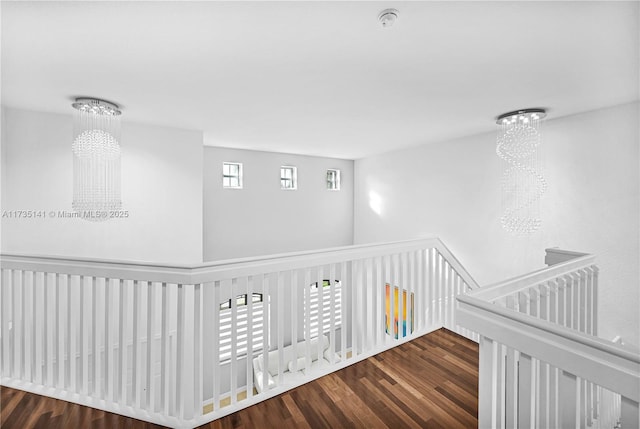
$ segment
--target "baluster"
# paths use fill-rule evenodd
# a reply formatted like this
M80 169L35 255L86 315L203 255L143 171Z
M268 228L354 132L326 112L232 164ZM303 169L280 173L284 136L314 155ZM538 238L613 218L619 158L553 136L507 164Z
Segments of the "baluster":
M431 248L426 250L425 269L425 276L427 280L427 294L426 309L428 312L428 318L427 323L430 330L435 323L434 318L434 310L435 312L434 302L436 297L435 290L435 268L433 256L435 249Z
M419 249L412 252L412 260L415 282L413 286L415 297L414 301L415 305L413 316L414 320L414 332L419 331L424 327L423 322L423 316L422 312L424 311L423 305L423 301L425 293L425 286L422 280L421 270L422 266L421 261L422 249Z
M35 318L34 337L33 352L35 373L33 380L36 384L43 385L47 385L45 378L46 372L46 340L47 306L46 293L44 281L44 273L40 272L34 272L34 314Z
M55 350L55 337L57 333L56 329L57 313L58 310L55 303L57 292L55 288L55 274L44 273L44 290L46 302L45 304L45 308L47 312L45 319L45 334L46 338L45 346L46 350L45 354L46 364L46 385L50 387L56 387L54 370ZM54 278L54 286L51 285L51 278Z
M518 384L518 352L508 346L506 353L505 390L506 401L505 408L505 423L507 428L514 428L518 427L518 410L517 406ZM516 301L512 295L507 296L507 308L511 309L515 311Z
M450 330L456 331L455 318L455 304L457 292L457 274L451 265L449 263L449 281L448 302L448 306L449 322Z
M539 410L537 417L539 426L547 428L550 427L549 414L549 366L547 363L539 361L539 390L538 403ZM548 321L550 316L550 293L548 284L545 283L538 286L539 306L539 317L543 320Z
M340 347L341 355L341 361L344 362L347 358L347 317L348 311L351 307L351 305L347 305L347 288L349 283L347 279L347 261L340 263L341 299L341 337Z
M389 306L390 310L389 315L389 337L396 338L397 328L397 323L396 316L398 313L398 304L396 301L396 295L395 291L398 284L397 277L397 272L394 255L390 255L390 270L389 274L390 278L389 282L390 286L389 300L390 304Z
M593 267L589 267L585 270L586 278L586 307L585 311L586 329L588 334L594 335L593 315L597 310L594 305L594 297L593 276L594 272ZM597 402L596 385L590 381L589 383L587 395L587 400L590 410L587 420L588 425L593 425L593 419L597 418Z
M385 299L386 301L385 291L383 259L380 255L374 259L375 271L375 282L374 286L376 291L377 301L377 306L376 304L377 311L375 311L376 319L375 329L376 345L378 347L383 346L385 339L385 315L386 317L385 308Z
M155 413L157 409L156 394L155 369L155 365L158 360L157 349L155 346L155 335L156 331L155 327L157 314L157 296L158 284L154 282L148 282L147 312L147 330L146 334L147 338L146 363L146 384L147 386L145 398L145 405L150 413Z
M238 329L237 302L237 279L225 279L220 282L221 295L226 298L229 297L230 301L231 318L229 338L230 353L229 372L230 389L229 391L231 404L236 404L237 395L237 380L238 376L237 361Z
M585 293L586 297L585 308L585 319L586 333L593 335L593 320L592 315L594 311L593 302L593 271L591 267L585 268L585 285L586 289Z
M178 291L177 314L176 320L177 324L176 329L176 349L174 395L175 414L181 418L184 414L185 410L184 405L185 402L182 388L183 384L182 379L183 377L185 337L186 332L184 324L185 320L184 313L185 309L184 284L178 283L177 288ZM232 299L232 306L234 301Z
M207 405L203 407L203 414L212 412L217 408L213 391L218 375L218 366L213 362L220 344L217 340L219 325L219 318L215 319L214 310L218 304L214 296L214 290L216 287L214 282L203 283L202 295L203 307L202 317L203 359L204 364L202 377L203 383L207 388L203 393L204 399ZM209 405L209 399L212 399Z
M365 265L366 261L364 258L357 261L357 280L356 284L357 290L357 296L355 302L356 313L358 317L357 322L358 329L357 332L357 343L360 353L364 353L366 349L366 336L367 332L366 319L366 309L367 305L365 293L366 269Z
M507 383L505 375L506 369L506 347L499 343L497 343L495 373L494 374L497 392L496 395L497 395L495 407L495 414L497 418L496 425L497 429L503 429L505 425L506 383Z
M639 403L634 401L629 398L623 396L621 399L621 425L623 429L630 428L636 428L640 427L640 420Z
M260 278L263 289L263 305L267 306L264 311L264 322L263 326L264 332L263 339L264 343L263 352L263 391L267 391L271 388L268 377L269 373L269 352L272 341L271 334L270 315L273 308L271 304L269 277L265 275L261 275ZM309 289L307 285L309 280L308 275L308 270L305 273L305 281L306 301L307 303ZM307 330L309 329L308 318L307 320ZM307 354L308 352L308 346L307 348Z
M323 356L322 344L322 340L324 333L324 271L323 266L319 266L316 270L317 298L316 306L317 310L316 316L317 326L317 338L318 344L316 356L311 358L317 360L318 364L321 364ZM281 350L281 360L284 362L283 352ZM310 372L310 367L306 367L306 373Z
M399 336L401 338L405 337L405 329L407 318L406 297L405 293L407 290L408 279L407 278L405 252L398 253L399 269L399 279L398 286L399 290L398 299L398 304L400 309L399 314L398 326Z
M115 293L115 289L110 278L104 278L105 291L104 295L105 305L104 323L105 335L105 354L104 377L106 388L105 396L108 401L112 403L116 402L116 388L117 372L114 371L115 365L115 342L112 337L113 327L111 320L112 305Z
M65 311L64 313L62 303L66 301L65 293L68 293L66 285L66 276L64 277L65 281L62 285L62 279L60 274L55 274L55 294L57 314L55 334L57 337L56 345L57 357L57 371L58 369L57 385L58 389L62 390L66 387L65 374L66 365L65 362L65 333L67 332L65 328Z
M140 293L141 285L138 280L133 280L133 291L132 322L132 358L131 362L132 366L132 403L135 408L140 408L141 404L141 380L142 370L140 360L141 349L140 338Z
M187 418L195 416L197 417L203 415L203 360L202 349L203 343L202 332L202 284L195 284L193 287L193 325L194 339L192 348L193 364L193 375L190 381L192 385L192 400L193 406L188 415L187 413ZM249 355L246 356L246 365L250 367Z
M578 288L574 274L569 274L567 275L569 286L569 300L567 312L568 324L567 326L573 329L578 329L577 322L578 322L577 311L577 292Z
M14 378L22 379L24 375L24 364L23 360L25 356L24 351L24 289L23 272L19 270L14 270L14 295L17 301L14 307L16 311L14 318L14 342L13 340L14 348Z
M559 323L558 318L558 299L559 293L557 281L553 280L548 282L548 289L549 293L548 306L549 308L548 313L549 317L548 320L554 323Z
M598 330L598 280L599 270L597 266L592 266L593 272L592 287L593 291L592 292L593 301L592 320L593 318L592 327L592 335L597 336L599 331Z
M459 334L463 335L465 334L462 329L458 326L456 316L456 306L457 304L456 297L465 293L463 289L463 281L461 277L457 272L453 271L454 275L454 291L451 302L452 326L455 332L459 333Z
M393 281L391 267L391 263L389 255L385 255L382 257L383 261L383 283L385 290L385 314L385 333L388 327L389 332L385 334L384 341L386 344L390 343L393 335L393 308L392 304L393 294ZM386 291L387 283L389 286L389 295L387 298Z
M568 326L567 324L568 320L567 315L567 297L568 293L567 288L567 283L566 278L562 277L557 279L558 285L557 320L556 318L557 323L563 326Z
M329 351L330 361L331 365L335 363L335 355L336 329L337 323L336 310L338 303L335 296L336 280L336 273L335 264L329 264L329 278L330 300L329 304L330 312L330 329L329 336L330 346ZM296 283L292 281L292 289L296 289ZM292 342L296 343L297 340L295 336L292 336ZM295 355L297 358L297 349ZM292 293L291 297L294 297ZM340 309L342 310L340 305ZM295 324L294 320L293 324Z
M521 291L517 293L518 299L518 311L522 313L529 314L530 308L530 299L529 295L527 291Z
M212 290L212 298L213 302L209 302L208 310L213 312L213 327L212 332L211 347L213 359L212 368L212 402L214 411L220 409L220 386L221 378L220 355L220 340L219 336L220 332L220 316L221 290L220 282L215 282L208 285ZM262 275L258 275L258 285L262 294ZM267 350L266 331L263 331L264 345L263 350ZM263 294L263 300L265 306L268 302L268 296ZM264 386L268 385L265 382Z
M358 356L359 329L358 328L358 310L360 303L357 297L359 278L358 274L359 272L359 260L354 260L351 264L351 295L350 299L351 319L351 344L352 356Z
M246 320L245 324L246 328L246 346L245 369L245 382L246 398L250 400L253 396L253 375L252 368L253 344L255 335L254 324L253 288L253 278L244 276L240 279L243 287L239 289L246 294Z
M299 271L294 269L291 273L291 301L290 299L291 309L290 307L292 321L291 324L291 338L293 349L293 355L296 359L293 359L293 372L297 372L299 370L298 365L299 346L298 345L300 338L298 332L298 324L299 310L301 306L299 301L298 294L300 288L299 277Z
M2 336L0 356L2 356L1 367L0 369L2 377L10 377L11 375L9 363L10 363L10 359L9 355L12 348L10 341L10 331L13 332L13 327L9 328L12 323L13 313L13 303L11 291L11 270L3 269L0 272L1 279L0 290L0 306L1 304L0 320L2 332Z
M185 402L183 392L183 376L185 375L183 370L184 362L185 336L185 319L184 315L185 311L185 285L181 284L177 284L177 311L176 344L175 379L174 392L174 396L173 400L175 405L175 413L181 419L185 413Z
M304 351L305 361L304 370L310 368L311 364L310 344L312 316L311 295L311 270L307 267L304 271L304 281L303 285L304 295L304 301L305 331L304 336L305 341Z
M580 389L577 377L571 374L561 370L559 384L559 403L563 405L559 408L562 428L579 428L580 419L579 402Z
M586 426L586 422L588 417L587 415L588 411L587 402L587 381L583 378L578 378L579 388L579 396L580 394L579 401L579 409L580 427L582 428Z
M79 295L80 283L80 276L72 275L69 280L68 289L69 287L68 302L68 339L69 383L68 387L70 391L75 393L78 392L77 375L78 367L77 351L78 341L77 343L78 336L77 332L79 324L78 319L78 314L81 309L81 304L78 304L76 299Z
M33 273L29 271L25 271L23 277L23 296L22 307L23 343L22 347L23 349L23 371L21 379L24 380L32 381L32 375L33 361L32 363L33 351L32 347L33 341L33 319L35 316L35 312L33 308L34 297L33 288Z
M560 410L559 403L560 399L559 390L560 370L556 367L549 366L549 373L548 371L549 379L549 418L550 422L548 427L560 427Z
M519 373L518 386L518 427L523 428L536 428L535 415L535 367L531 357L520 352L518 369Z
M284 373L287 368L285 367L284 352L284 326L285 322L284 318L285 314L285 286L286 288L284 272L279 272L274 275L276 282L276 301L277 327L278 366L278 385L282 385L284 382ZM318 311L321 312L322 286L322 282L320 282L318 292L320 293L319 298L320 298ZM321 323L318 327L318 334L321 335L322 331L322 327ZM318 276L322 276L322 272L318 271Z
M365 327L366 336L364 349L368 351L374 348L375 341L374 339L376 326L374 321L375 305L375 298L376 292L373 285L373 275L372 259L367 257L364 261L365 267L364 291L363 303L366 303L364 310L366 314Z
M119 324L118 341L119 355L118 359L119 383L119 403L123 406L127 405L127 387L128 371L127 342L126 333L129 326L128 319L128 295L124 280L118 278L119 290Z
M440 307L441 311L441 323L450 330L449 319L449 315L448 306L449 302L450 280L450 276L449 265L444 256L445 255L440 254L442 275L442 290Z
M80 318L80 345L79 349L80 353L80 391L82 395L89 395L89 390L89 331L91 316L86 314L89 307L86 302L90 300L90 291L87 287L87 276L79 276L80 298L80 305L78 309Z
M229 369L230 367L230 404L235 405L237 401L237 392L239 371L238 366L238 308L237 304L239 287L238 286L238 278L226 279L221 282L224 296L230 296L231 300L231 306L230 304L231 314L230 347L231 347Z
M179 418L183 420L190 420L194 417L195 399L194 391L195 389L195 368L198 364L195 352L195 339L193 333L195 332L194 319L196 303L195 300L195 285L191 284L179 284L178 289L178 325L177 340L179 345L177 350L178 354L177 389L177 393L176 400L180 407Z
M483 428L493 428L497 427L497 363L496 357L497 347L497 343L485 336L481 336L479 346L479 393L478 416L478 427Z
M436 278L435 289L436 293L435 306L435 312L434 317L435 321L438 325L443 324L442 311L443 287L443 279L444 275L442 263L442 259L440 253L434 249L435 269Z
M455 331L455 326L453 322L454 318L454 305L456 293L455 279L456 281L455 272L452 267L447 261L448 271L448 275L447 298L447 323L450 330Z
M535 318L540 318L541 312L541 299L538 286L535 286L529 289L531 289L531 296L533 297L533 301L531 311L531 315L537 317Z
M91 377L93 381L91 395L95 398L101 398L102 382L100 375L101 371L101 341L100 334L102 331L100 324L101 319L100 316L102 306L98 307L98 279L94 277L91 277L91 317L92 321L91 328L91 343L90 352L92 356L91 362L92 368Z
M580 270L580 327L580 331L584 333L589 333L587 320L588 314L587 310L588 306L588 293L589 293L587 280L589 276L585 270Z

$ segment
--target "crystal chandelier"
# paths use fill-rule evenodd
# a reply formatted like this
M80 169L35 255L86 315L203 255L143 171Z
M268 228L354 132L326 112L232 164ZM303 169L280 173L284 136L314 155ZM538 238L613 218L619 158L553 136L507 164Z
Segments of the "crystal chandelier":
M540 200L547 187L546 181L542 174L540 150L541 140L540 125L547 112L543 109L524 109L500 115L497 119L497 154L502 160L502 177L501 181L502 195L502 210L501 223L504 229L516 235L526 235L534 232L541 227Z
M78 98L72 105L76 110L74 118L74 137L72 148L74 162L73 169L73 198L72 209L84 219L94 221L101 221L109 218L109 211L121 209L120 150L120 118L121 112L117 105L99 99L83 98Z

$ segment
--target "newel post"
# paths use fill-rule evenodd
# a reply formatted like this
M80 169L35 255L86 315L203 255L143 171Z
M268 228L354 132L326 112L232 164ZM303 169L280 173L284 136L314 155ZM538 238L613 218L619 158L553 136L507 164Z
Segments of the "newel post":
M478 428L493 428L497 426L497 396L498 392L497 385L497 343L491 339L481 335L479 343L479 393L478 416Z

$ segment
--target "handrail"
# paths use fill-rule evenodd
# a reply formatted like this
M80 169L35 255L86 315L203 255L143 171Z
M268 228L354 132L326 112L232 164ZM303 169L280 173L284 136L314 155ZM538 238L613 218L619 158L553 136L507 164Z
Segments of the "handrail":
M438 246L436 246L438 250L445 258L452 267L463 279L471 289L479 289L480 286L448 248L439 238L435 238L438 240Z
M538 359L576 375L592 381L604 387L617 392L637 402L640 398L640 357L620 346L595 337L490 303L469 295L459 295L458 300L457 321L464 326L473 326L484 336L509 346Z
M557 247L545 249L545 264L549 266L553 265L583 256L589 255L588 253L572 251L561 249Z
M449 260L452 266L471 288L478 288L477 283L451 253L438 237L433 237L382 243L377 243L347 246L324 249L225 260L194 264L180 264L133 261L99 260L84 258L67 258L55 256L37 256L21 254L0 254L0 268L5 269L19 269L28 271L78 275L92 275L97 277L130 279L135 280L185 284L195 284L216 281L240 272L244 275L258 274L268 269L275 271L283 269L295 269L310 265L337 263L348 257L375 257L397 249L402 252L424 248L435 248Z
M510 309L503 307L494 305L472 296L469 294L457 296L458 301L477 308L487 311L516 322L523 323L541 330L574 342L578 342L611 355L640 364L640 356L632 352L625 347L598 337L582 333L576 330L572 329Z
M595 263L595 255L586 255L564 262L560 263L523 275L519 276L487 286L482 287L470 293L473 296L488 301L493 301L501 298L507 295L538 284L553 280L566 274L566 273L590 267Z

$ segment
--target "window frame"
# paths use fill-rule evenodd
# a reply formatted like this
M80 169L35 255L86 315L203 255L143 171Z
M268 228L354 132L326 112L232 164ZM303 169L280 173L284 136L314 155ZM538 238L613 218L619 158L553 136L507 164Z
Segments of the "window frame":
M341 169L327 169L326 176L326 182L327 190L334 191L341 191ZM334 173L333 181L330 178L330 173Z
M323 325L320 330L319 323L319 313L317 309L320 302L318 282L315 282L310 285L309 305L305 302L303 306L303 334L306 339L307 329L307 311L311 312L309 319L311 322L309 328L310 340L321 335L329 334L332 330L334 331L342 327L343 316L342 289L342 282L339 280L334 280L334 297L333 302L337 305L331 306L331 284L329 280L323 278L323 285L322 289L323 297ZM332 326L331 322L331 308L334 307L334 321Z
M253 313L252 320L254 334L252 335L253 339L251 350L252 354L251 358L257 354L261 353L266 344L268 344L269 327L265 326L265 315L269 310L269 300L263 293L251 292L252 299L251 308ZM218 321L218 335L220 347L219 364L225 364L231 362L231 332L232 308L231 304L234 297L224 301L219 304ZM236 305L237 340L236 349L236 360L247 357L248 351L249 328L247 324L249 307L247 300L247 294L240 294L235 297ZM256 334L255 332L256 328L261 331ZM228 341L224 338L228 336Z
M238 162L231 162L225 161L227 162L223 162L222 179L222 184L224 189L243 189L243 164ZM238 166L238 174L234 175L230 173L225 174L225 166ZM236 178L238 182L238 186L231 185L231 181ZM225 179L229 179L229 185L225 185Z
M280 189L282 190L293 191L297 190L297 167L289 165L284 165L280 167ZM283 181L291 181L291 187L285 187ZM291 177L287 177L283 176L285 171L291 171Z

